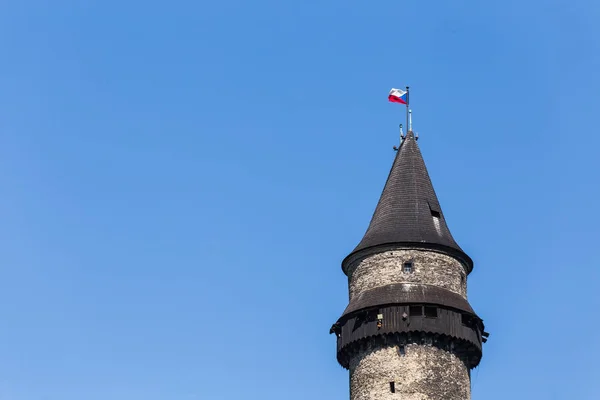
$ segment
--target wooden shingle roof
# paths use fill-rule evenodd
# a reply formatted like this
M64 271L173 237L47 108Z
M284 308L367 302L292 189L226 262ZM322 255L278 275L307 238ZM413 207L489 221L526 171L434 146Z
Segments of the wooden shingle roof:
M345 272L348 259L354 254L363 250L383 245L397 244L413 247L433 248L450 254L463 260L467 266L468 273L472 268L472 261L456 242L450 232L413 132L407 134L398 150L386 183L366 233L358 245L342 264Z

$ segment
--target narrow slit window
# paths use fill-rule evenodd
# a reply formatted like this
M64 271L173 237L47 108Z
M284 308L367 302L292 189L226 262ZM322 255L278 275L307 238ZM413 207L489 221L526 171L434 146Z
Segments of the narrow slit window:
M407 262L406 261L403 265L403 272L406 273L412 273L413 271L413 262L411 261Z
M405 356L406 352L405 351L405 346L403 345L399 345L398 349L398 353L401 357Z
M424 309L425 316L429 318L437 318L438 316L438 311L437 307L429 306L425 306Z
M409 306L409 315L412 316L422 316L423 314L423 307L419 305L415 305L417 306Z
M393 382L390 382L390 391L391 393L395 393L395 382L391 381Z

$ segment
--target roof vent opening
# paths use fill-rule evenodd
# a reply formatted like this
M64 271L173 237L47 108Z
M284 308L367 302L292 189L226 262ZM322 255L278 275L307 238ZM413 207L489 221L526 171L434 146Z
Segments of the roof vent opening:
M441 212L439 206L428 201L428 203L431 215L435 218L441 218Z
M441 216L441 212L438 206L429 202L428 202L430 213L432 217L435 229L439 236L442 236L442 234L440 222Z

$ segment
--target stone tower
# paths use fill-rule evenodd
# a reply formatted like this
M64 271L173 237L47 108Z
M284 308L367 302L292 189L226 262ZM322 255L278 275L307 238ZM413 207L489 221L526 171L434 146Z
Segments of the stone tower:
M350 371L350 400L470 400L470 370L478 365L482 356L482 344L487 337L482 320L477 316L467 300L467 277L473 267L473 262L454 240L449 230L413 132L408 132L398 150L385 186L367 231L358 245L342 262L343 272L348 276L349 304L331 330L337 336L337 359L342 366Z

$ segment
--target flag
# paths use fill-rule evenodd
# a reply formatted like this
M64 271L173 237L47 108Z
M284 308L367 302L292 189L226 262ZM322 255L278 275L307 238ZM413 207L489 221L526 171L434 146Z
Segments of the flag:
M409 92L398 89L392 88L388 95L388 99L391 103L392 102L404 104L408 104L408 93Z

